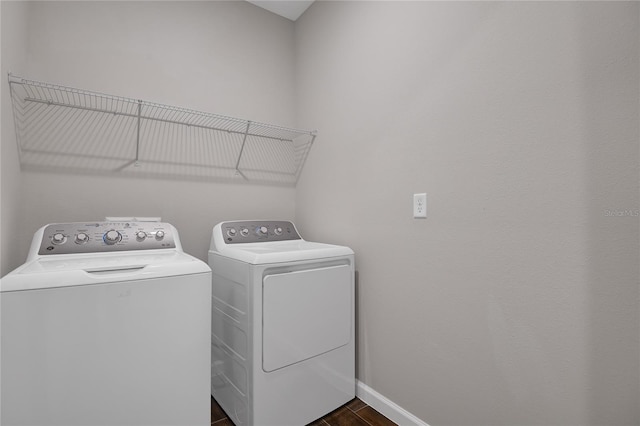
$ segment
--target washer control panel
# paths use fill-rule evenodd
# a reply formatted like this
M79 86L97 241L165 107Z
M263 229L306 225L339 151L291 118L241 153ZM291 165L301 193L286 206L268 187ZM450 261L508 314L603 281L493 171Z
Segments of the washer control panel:
M235 221L233 222L224 222L221 227L224 239L227 244L264 242L295 240L301 239L294 226L291 222L285 221Z
M172 231L173 227L169 224L158 222L95 222L91 223L71 223L51 224L45 227L38 254L40 255L59 254L86 253L176 248L175 240Z

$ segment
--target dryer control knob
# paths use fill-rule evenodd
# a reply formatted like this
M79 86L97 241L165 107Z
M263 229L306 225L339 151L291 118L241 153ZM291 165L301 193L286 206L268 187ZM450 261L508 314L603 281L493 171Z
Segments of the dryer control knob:
M88 242L89 240L89 236L85 233L81 233L83 232L79 233L78 233L75 238L75 243L79 244L83 244Z
M103 240L106 244L111 245L115 244L120 241L121 241L122 237L122 236L118 231L114 230L110 230L103 235Z
M55 233L52 237L52 243L56 245L62 244L66 242L66 238L64 234L60 233Z
M162 240L164 238L165 234L165 232L161 230L158 230L155 235L155 238L158 240Z

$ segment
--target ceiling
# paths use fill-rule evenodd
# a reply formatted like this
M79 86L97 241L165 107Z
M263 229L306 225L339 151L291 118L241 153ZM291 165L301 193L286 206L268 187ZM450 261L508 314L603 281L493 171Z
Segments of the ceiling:
M292 21L296 21L313 2L315 0L246 0L255 5L291 20Z

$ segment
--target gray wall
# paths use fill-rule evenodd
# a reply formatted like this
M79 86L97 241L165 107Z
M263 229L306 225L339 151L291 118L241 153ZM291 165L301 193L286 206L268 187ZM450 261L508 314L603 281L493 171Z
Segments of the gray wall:
M0 277L8 271L23 262L26 254L15 248L21 239L22 233L20 217L20 197L22 186L22 177L20 172L15 130L11 108L11 101L8 84L6 78L9 71L17 73L26 71L27 51L27 18L28 4L23 2L11 2L1 1L0 6L1 49L0 62L0 135L1 139L0 150Z
M432 425L589 425L640 424L639 363L639 116L639 4L598 2L316 2L296 24L298 126L314 126L322 130L296 190L296 220L310 239L347 244L355 248L358 273L358 379ZM428 219L412 220L411 201L414 192L428 192Z
M34 2L29 4L27 13L11 15L17 6L3 1L3 67L23 77L95 91L287 126L294 126L294 73L293 23L246 2ZM16 197L17 181L8 179L2 190L3 213L7 204L19 209L20 219L8 215L3 223L3 232L17 231L9 240L3 240L2 270L4 274L24 261L32 233L46 223L65 221L100 220L106 216L159 216L178 227L185 251L206 260L211 228L219 221L231 218L250 218L273 217L292 219L294 214L294 188L171 180L126 178L23 172L19 176L23 188ZM26 67L11 60L10 53L21 47L27 58ZM1 165L16 176L17 158L12 153ZM2 153L14 137L12 125L3 130ZM3 96L2 119L12 120L7 101L9 96ZM26 35L15 39L13 26L26 27ZM3 76L2 87L8 86ZM5 20L13 25L5 28ZM15 46L8 39L19 42Z

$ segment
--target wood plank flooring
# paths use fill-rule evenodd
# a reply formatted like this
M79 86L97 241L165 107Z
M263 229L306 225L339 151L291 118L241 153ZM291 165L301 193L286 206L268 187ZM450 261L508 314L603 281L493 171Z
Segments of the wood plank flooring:
M355 399L318 420L311 423L307 426L394 426L396 424L356 397ZM225 413L213 398L211 400L211 415L212 425L219 426L234 426Z

